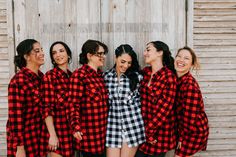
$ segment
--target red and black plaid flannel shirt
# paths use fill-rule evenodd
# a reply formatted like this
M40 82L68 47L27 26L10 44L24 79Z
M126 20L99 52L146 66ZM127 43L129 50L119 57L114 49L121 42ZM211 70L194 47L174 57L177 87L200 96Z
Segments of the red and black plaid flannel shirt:
M68 110L69 113L71 108L70 108L66 106L67 101L69 92L69 78L72 74L68 69L66 74L62 69L56 67L46 73L43 78L42 84L43 100L42 111L43 121L47 116L51 116L53 117L53 121L56 133L59 140L59 146L55 152L58 154L62 155L64 157L72 157L74 154L72 145L73 141L72 131L69 124L66 112L64 111ZM49 151L48 148L49 141L48 141L50 136L46 126L46 124L44 124L42 129L40 150L41 156L46 156Z
M34 72L24 67L11 79L8 90L8 115L9 115L7 123L7 152L8 156L15 156L16 154L17 146L24 146L26 153L26 157L39 157L39 152L40 134L42 123L40 112L41 98L42 100L40 89L41 78L43 77L43 73L39 71L39 75L36 75Z
M177 86L176 76L168 68L164 67L158 71L154 74L153 74L150 86L147 85L151 77L152 72L151 67L146 67L143 71L144 76L140 89L142 108L141 106L143 118L145 125L145 131L147 140L148 141L141 145L139 149L145 153L151 155L159 153L163 153L175 148L176 144L175 125L175 114L173 106L174 106L174 102L176 94L176 84ZM156 144L151 144L148 142L157 140Z
M182 146L181 149L177 149L176 152L179 156L190 156L201 150L205 150L207 145L207 141L209 133L208 120L206 114L204 110L204 105L202 96L199 85L190 73L188 73L178 79L178 89L176 103L177 110L177 114L178 122L177 120L178 128L178 134L179 138L178 141L182 142Z
M70 88L69 97L68 101L70 106L75 107L75 112L70 112L71 124L75 131L81 131L83 134L83 140L76 143L76 148L83 151L92 153L97 154L103 153L105 149L105 145L106 131L108 112L108 92L105 86L105 83L102 74L101 70L96 71L86 64L80 68L74 71L71 77L70 82ZM76 120L79 120L79 124L78 124Z

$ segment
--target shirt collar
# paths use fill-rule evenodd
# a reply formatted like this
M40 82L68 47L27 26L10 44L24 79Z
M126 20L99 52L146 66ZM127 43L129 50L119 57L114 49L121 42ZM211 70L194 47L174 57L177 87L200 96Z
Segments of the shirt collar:
M38 72L38 76L36 73L25 67L24 67L21 69L24 74L30 78L34 80L37 79L41 79L43 77L43 73L39 70Z
M158 75L162 75L162 73L164 73L167 69L167 67L163 66L162 68L153 74L153 76ZM152 72L152 69L150 65L148 68L147 66L147 68L144 72L144 73L148 73L146 74L150 76Z
M108 74L108 76L115 77L117 77L118 76L116 70L114 66L112 69L111 69L107 72ZM128 77L124 74L122 74L121 77Z
M60 76L69 77L70 77L72 73L71 71L67 69L67 73L58 67L56 67L52 70Z
M179 78L178 79L178 84L181 84L190 78L188 77L191 77L191 73L189 72L185 74Z
M82 67L83 71L84 69L88 74L95 75L101 75L102 77L102 70L100 69L96 70L98 71L95 70L87 64L84 64Z

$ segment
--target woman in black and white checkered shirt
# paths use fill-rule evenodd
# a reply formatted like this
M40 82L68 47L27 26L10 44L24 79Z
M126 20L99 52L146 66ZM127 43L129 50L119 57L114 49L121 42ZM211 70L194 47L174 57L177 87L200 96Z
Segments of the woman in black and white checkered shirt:
M139 83L142 78L141 74L139 74L140 67L137 58L137 56L133 49L130 45L125 44L119 46L115 51L116 58L114 67L105 73L105 79L106 85L109 91L109 110L107 130L106 141L107 153L107 157L134 157L138 147L141 143L145 142L145 136L144 125L141 113L141 107L139 91Z

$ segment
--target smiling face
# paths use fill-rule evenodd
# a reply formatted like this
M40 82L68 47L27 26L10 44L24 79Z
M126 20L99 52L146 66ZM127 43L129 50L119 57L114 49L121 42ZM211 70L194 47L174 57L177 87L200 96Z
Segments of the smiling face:
M177 54L175 58L175 62L174 63L176 71L178 75L178 76L182 76L190 71L191 68L193 64L193 61L191 53L187 50L185 49L181 49L183 50L180 50Z
M59 66L68 65L68 61L69 57L64 46L61 44L58 44L54 45L52 49L52 53L53 59L57 66Z
M132 63L132 59L130 55L126 53L124 53L120 56L119 56L115 59L116 67L116 71L118 75L125 73L130 66L131 68Z
M26 58L27 65L31 65L39 67L44 64L44 53L42 48L40 44L40 43L37 42L33 44L33 48L29 54L30 55L25 55L25 60Z
M151 63L156 62L157 58L158 58L162 57L163 53L163 51L157 51L157 50L152 43L148 43L150 44L147 44L146 48L143 54L144 54L145 63L148 64L153 64Z
M89 65L93 65L91 66L94 67L96 69L99 67L103 66L105 61L105 56L106 58L105 54L106 56L104 48L101 46L99 46L97 52L94 54L87 53L89 54L87 54L88 62Z

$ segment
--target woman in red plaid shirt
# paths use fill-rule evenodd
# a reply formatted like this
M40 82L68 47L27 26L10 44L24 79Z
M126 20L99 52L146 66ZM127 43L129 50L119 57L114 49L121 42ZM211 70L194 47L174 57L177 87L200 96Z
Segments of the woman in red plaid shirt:
M145 126L146 142L139 147L139 151L136 153L136 157L164 157L166 152L176 147L175 125L174 102L176 94L176 87L177 83L175 74L174 73L174 60L171 56L171 53L168 46L164 43L160 41L154 41L147 44L146 49L144 53L145 62L151 66L149 66L144 68L143 71L144 78L141 82L140 93L141 94L142 114Z
M107 45L95 40L88 40L83 44L82 48L82 52L80 55L80 63L82 66L73 72L70 81L69 104L75 107L75 111L70 113L72 127L75 131L74 136L77 140L75 144L76 149L81 151L83 157L101 157L104 155L105 147L106 130L108 113L108 92L105 87L105 83L103 78L102 71L98 68L104 65L105 56L108 51ZM79 123L76 122L78 119Z
M52 44L50 48L50 55L51 61L54 67L53 69L49 71L44 75L42 84L43 100L42 116L45 121L46 125L43 125L42 131L41 144L40 146L41 150L41 156L45 156L48 154L52 157L57 157L61 156L66 157L70 157L74 156L73 147L72 149L73 138L72 134L65 110L69 110L70 108L66 106L68 96L69 88L69 78L72 73L68 70L68 66L71 59L71 51L67 44L61 41L57 41Z
M177 112L178 134L178 145L175 153L175 157L189 157L202 150L205 150L207 145L207 141L209 133L208 120L206 114L204 110L204 105L202 95L199 86L197 82L191 74L190 71L191 68L198 69L199 65L197 61L197 57L192 49L188 47L183 48L179 49L175 59L175 68L177 73L178 79L178 89L176 103Z
M40 134L42 123L40 112L41 98L40 85L43 74L39 69L42 64L44 64L44 53L41 46L39 42L33 39L27 39L18 44L17 49L18 54L14 59L15 65L21 69L11 80L8 89L8 110L7 133L7 156L26 157L40 157L39 152Z

